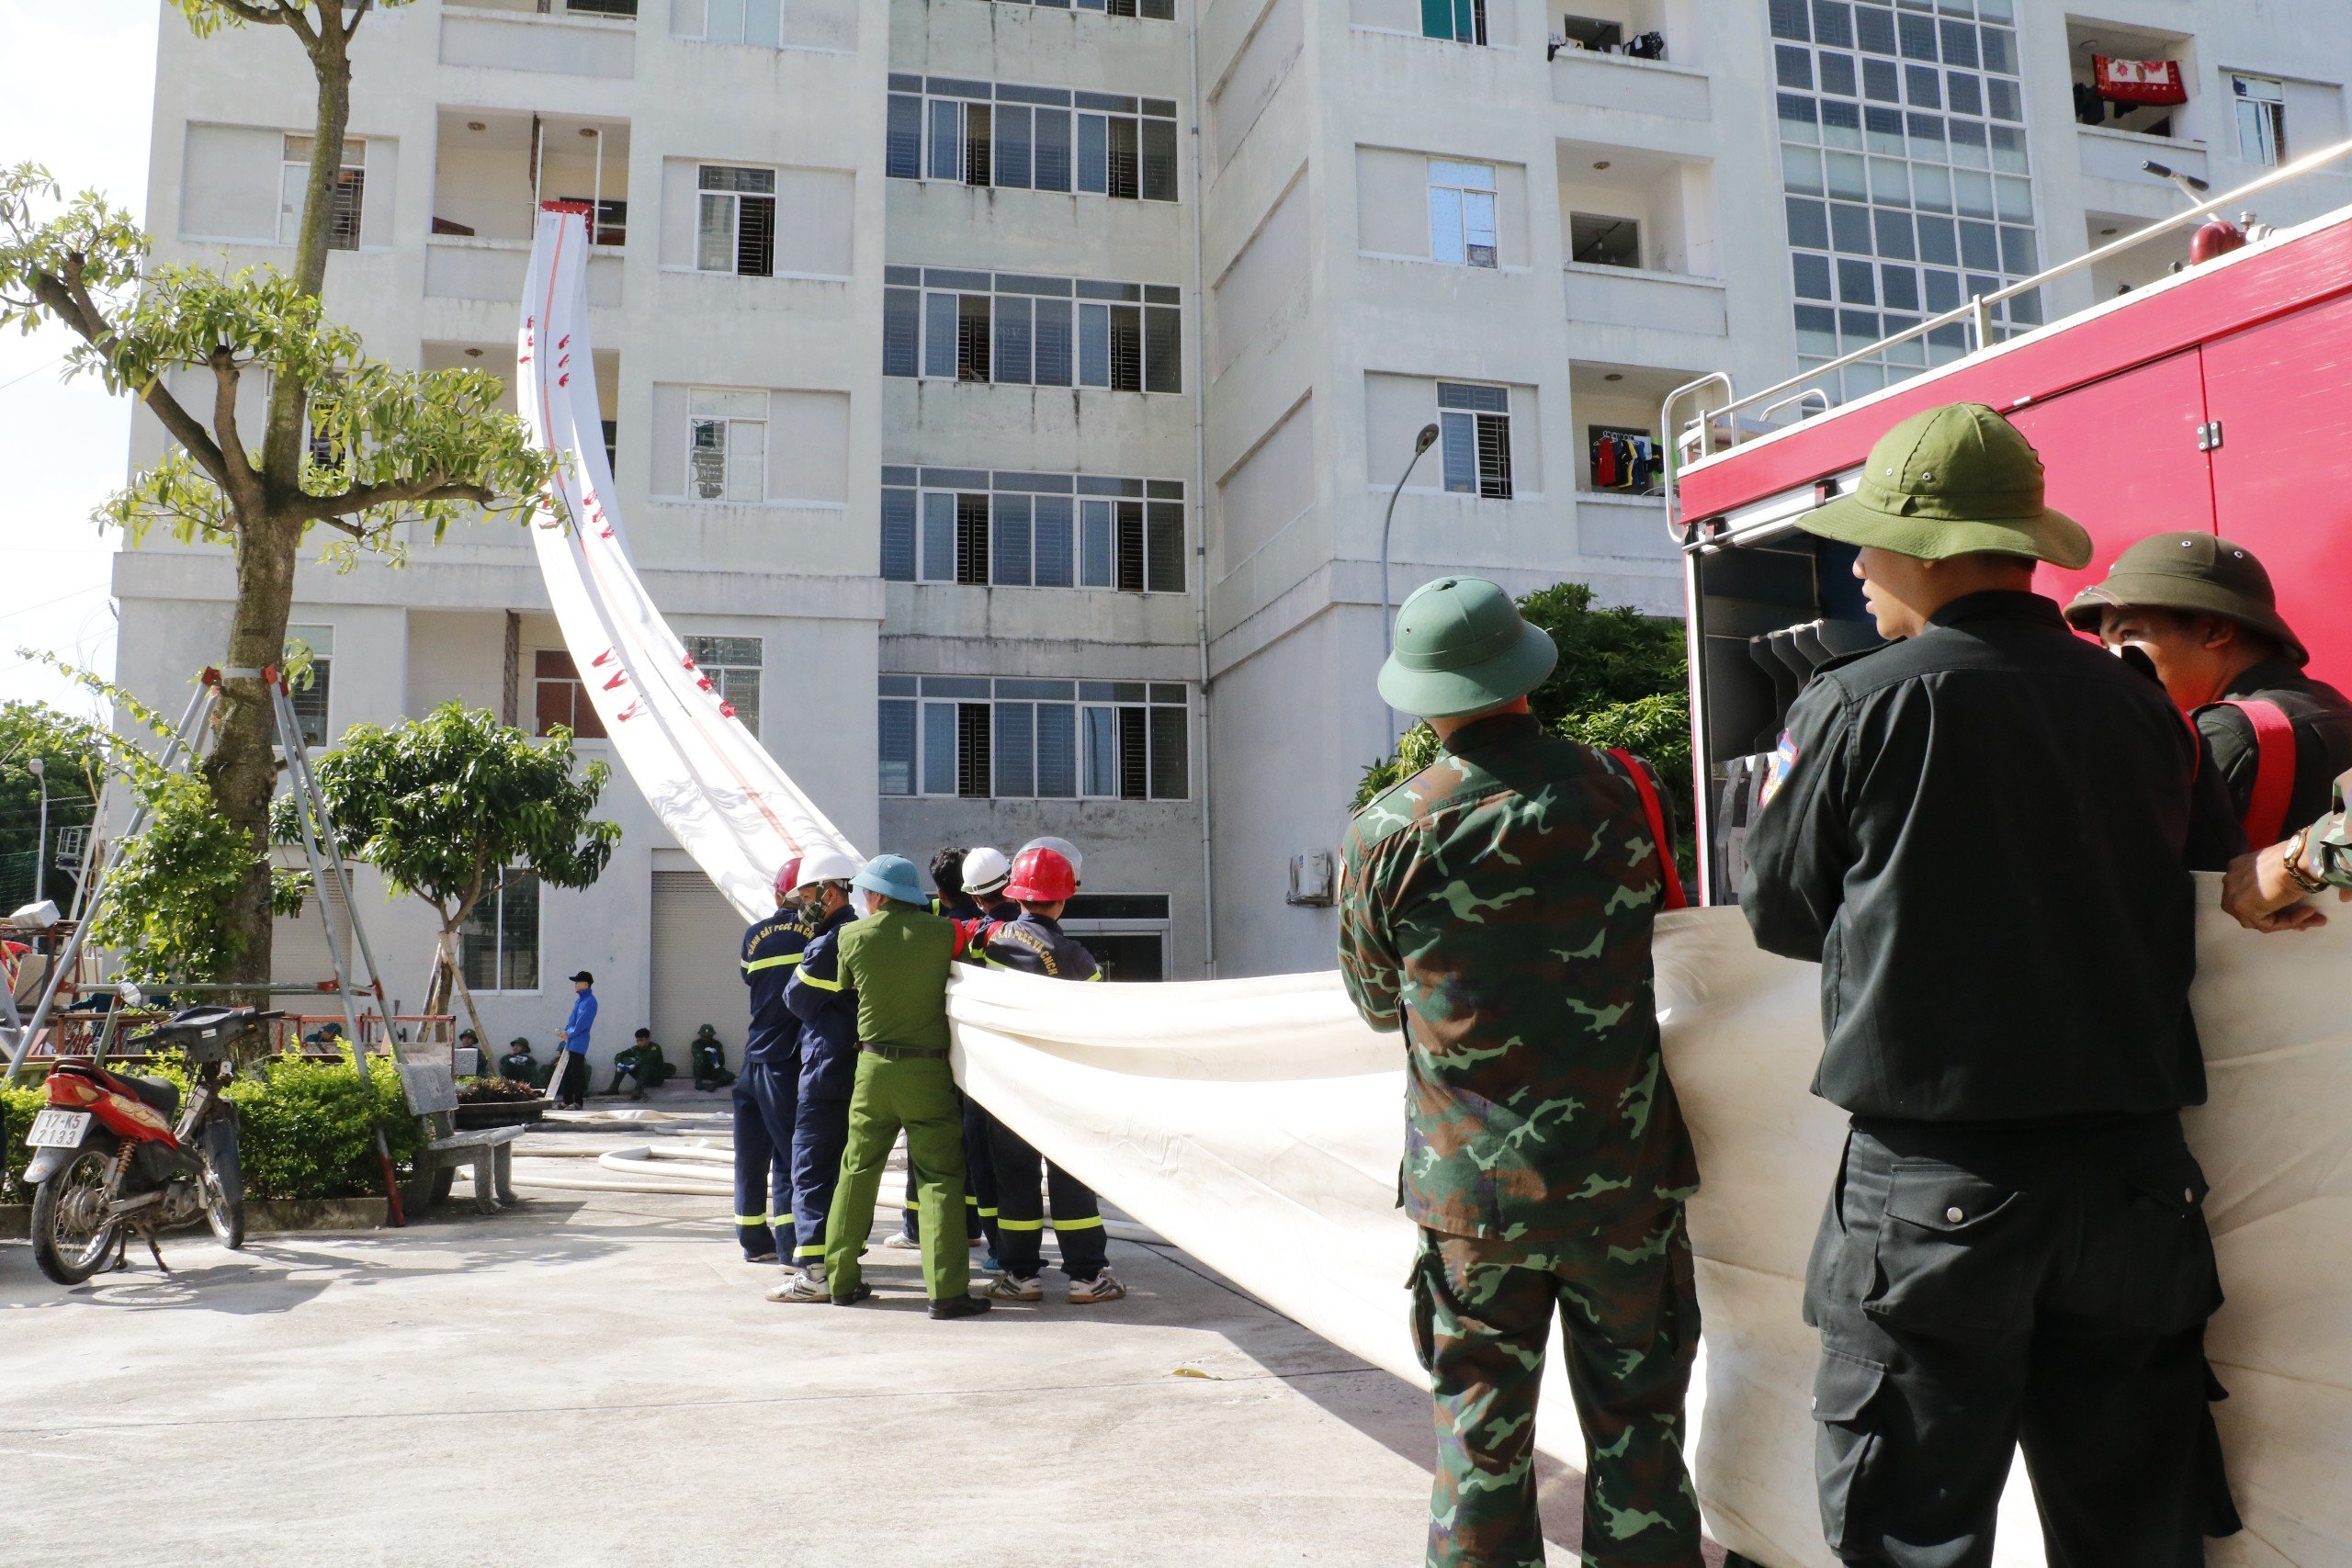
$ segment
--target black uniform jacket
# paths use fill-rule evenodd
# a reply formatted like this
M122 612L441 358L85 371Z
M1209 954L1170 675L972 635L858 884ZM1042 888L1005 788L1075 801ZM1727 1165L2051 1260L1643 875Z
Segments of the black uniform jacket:
M786 1007L786 990L814 929L802 910L795 907L782 909L746 931L741 957L743 977L750 992L750 1021L743 1055L744 1066L787 1066L795 1062L801 1024Z
M979 949L983 962L991 966L1072 981L1100 980L1101 971L1092 955L1081 943L1063 933L1057 920L1040 914L1023 912L1016 920L992 920L984 927Z
M2226 697L2264 699L2278 707L2292 724L2295 734L2295 783L2283 818L2282 830L2290 831L2331 811L2334 779L2352 767L2352 702L2331 685L2311 679L2286 660L2267 660L2248 668L2230 683ZM2222 701L2198 709L2194 716L2226 781L2237 817L2243 819L2248 809L2258 772L2258 749L2252 720L2238 707Z
M1746 844L1749 868L1740 900L1761 947L1821 964L1826 1048L1813 1090L1859 1116L1968 1122L2162 1111L2203 1101L2205 1075L2187 998L2195 962L2192 890L2185 862L2197 738L2159 687L2067 629L2054 603L2033 593L1987 591L1952 602L1921 635L1822 669L1793 705L1763 810Z
M839 931L857 917L846 904L823 919L808 942L786 993L786 1003L801 1025L801 1093L808 1099L847 1100L854 1088L857 1045L857 993L841 981L837 946Z

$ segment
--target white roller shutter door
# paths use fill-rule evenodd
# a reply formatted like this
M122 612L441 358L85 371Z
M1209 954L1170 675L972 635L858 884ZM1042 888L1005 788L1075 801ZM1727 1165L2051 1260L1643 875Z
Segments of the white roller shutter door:
M727 1047L729 1066L739 1066L748 1011L745 988L741 979L740 953L746 924L701 871L652 872L651 1017L647 1022L673 1066L683 1076L692 1065L688 1047L701 1023L711 1023ZM633 1024L610 1036L615 1050L626 1045Z

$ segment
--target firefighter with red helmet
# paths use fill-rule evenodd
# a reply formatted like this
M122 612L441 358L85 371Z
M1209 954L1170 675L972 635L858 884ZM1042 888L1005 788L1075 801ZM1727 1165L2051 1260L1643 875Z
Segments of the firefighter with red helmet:
M815 929L794 897L802 858L797 854L786 861L774 881L776 912L746 931L741 950L741 975L749 991L750 1017L741 1070L733 1086L736 1232L745 1259L756 1262L791 1261L796 1250L791 1157L797 1094L800 1023L786 1005L786 986Z
M1001 1122L989 1119L991 1163L997 1184L1000 1273L986 1292L996 1300L1041 1301L1041 1244L1046 1206L1039 1201L1042 1177L1072 1304L1091 1304L1114 1301L1127 1293L1107 1267L1107 1248L1099 1203L1091 1190L1049 1162ZM984 929L979 949L989 965L1057 979L1088 982L1103 978L1088 949L1061 931L1057 919L1079 885L1071 859L1058 849L1037 846L1025 849L1015 859L1004 895L1021 906L1017 920L989 922Z

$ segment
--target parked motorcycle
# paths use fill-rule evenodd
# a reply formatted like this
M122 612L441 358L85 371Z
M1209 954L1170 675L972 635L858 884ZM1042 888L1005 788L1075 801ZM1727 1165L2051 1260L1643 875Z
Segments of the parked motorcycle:
M37 1114L25 1140L32 1154L24 1179L34 1191L30 1227L35 1262L51 1280L72 1286L119 1262L132 1235L143 1239L163 1268L157 1233L204 1219L225 1246L241 1248L245 1232L236 1108L221 1096L231 1076L230 1045L249 1030L281 1014L245 1008L198 1007L184 1010L127 1042L125 1049L182 1049L191 1082L184 1108L178 1089L165 1081L108 1071L100 1059L65 1058L52 1066L47 1078L48 1106ZM135 989L125 987L125 999L136 1003Z

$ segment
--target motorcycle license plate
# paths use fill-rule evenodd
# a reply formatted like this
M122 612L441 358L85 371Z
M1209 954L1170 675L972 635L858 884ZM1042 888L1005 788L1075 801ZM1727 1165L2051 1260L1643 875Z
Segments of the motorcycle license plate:
M93 1116L90 1111L52 1109L40 1110L32 1122L25 1140L28 1147L75 1148L81 1145Z

